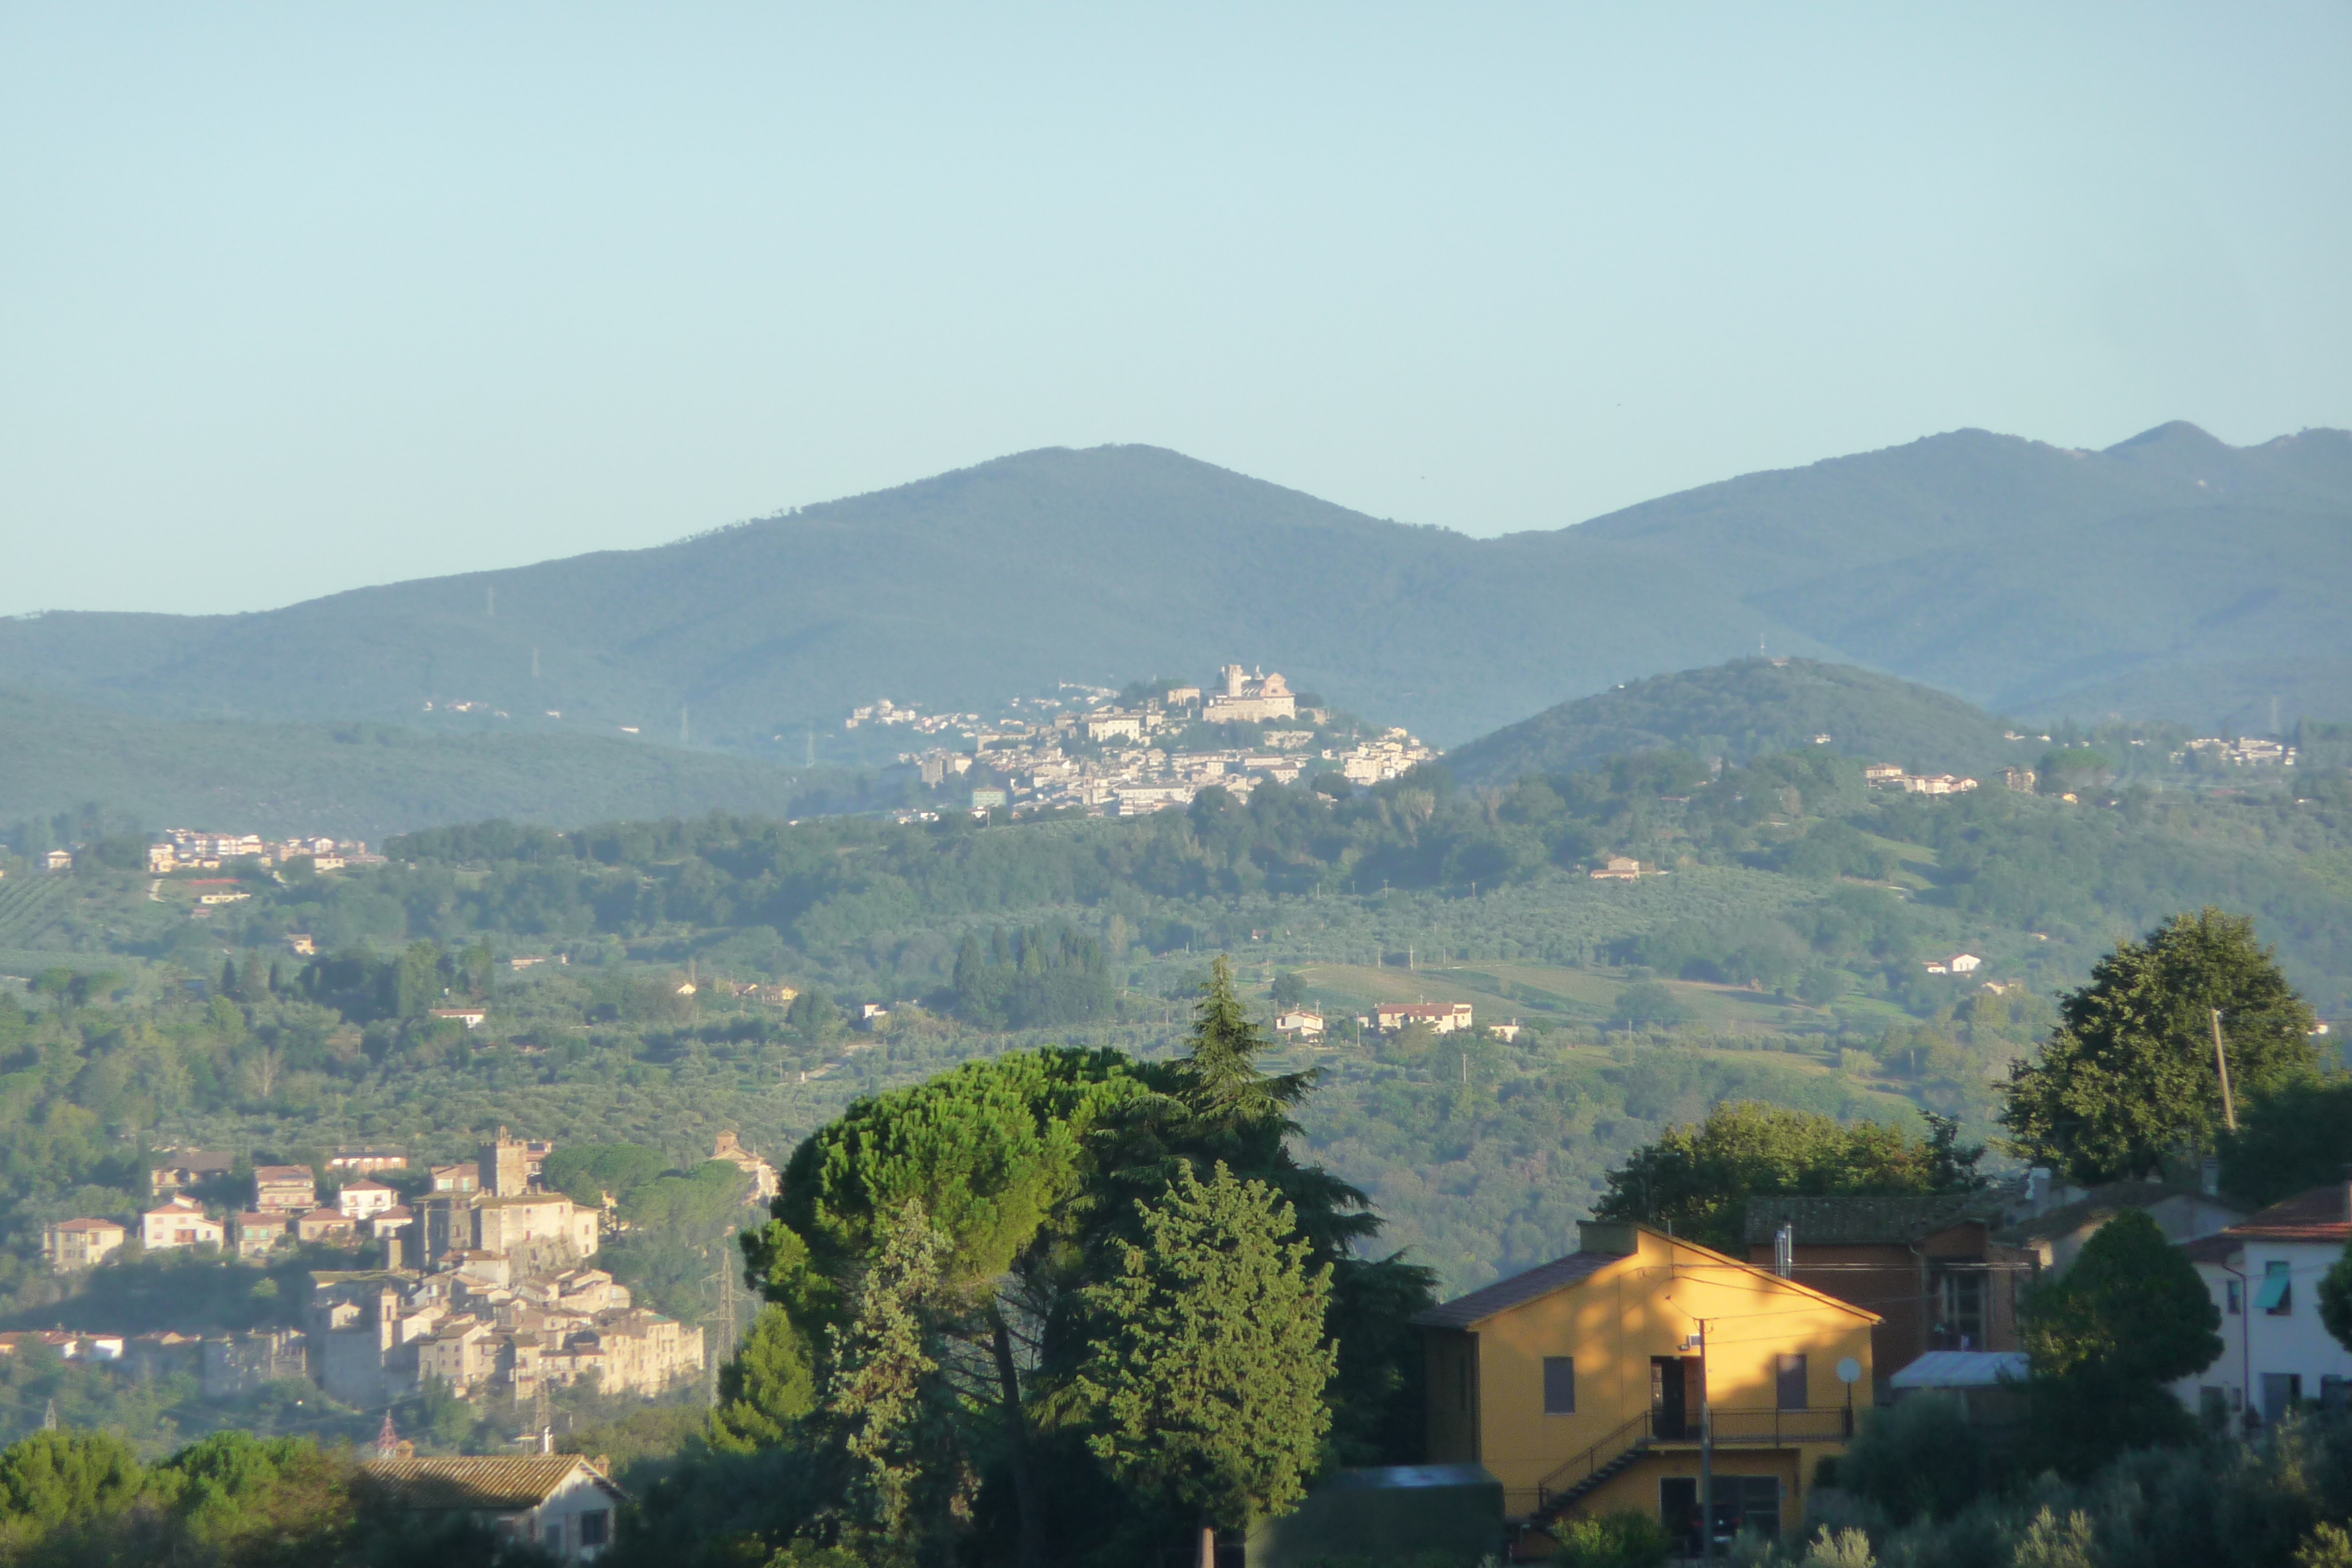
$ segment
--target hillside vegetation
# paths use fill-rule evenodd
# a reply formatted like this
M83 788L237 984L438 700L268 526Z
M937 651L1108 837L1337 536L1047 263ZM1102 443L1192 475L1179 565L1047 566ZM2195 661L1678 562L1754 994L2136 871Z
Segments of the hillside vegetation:
M508 710L516 727L690 733L739 749L804 756L807 726L834 729L851 707L883 695L935 708L974 708L1069 680L1116 684L1138 669L1201 672L1234 658L1283 670L1299 687L1453 744L1581 692L1755 651L1860 663L2019 714L2120 713L2252 723L2281 695L2286 719L2352 720L2352 630L2338 610L2352 573L2352 435L2316 430L2241 449L2176 424L2095 454L1971 430L1683 492L1572 528L1487 540L1379 521L1169 452L1142 447L1039 451L659 547L354 591L263 614L224 617L61 614L0 623L0 679L157 714L415 721L457 700Z
M145 825L207 825L267 834L303 832L371 840L422 826L492 816L566 826L604 818L728 810L790 815L856 805L855 778L833 770L785 770L754 759L611 738L545 732L429 735L385 723L290 724L214 721L173 721L114 711L21 690L0 689L0 822L47 817L95 803Z
M1463 782L1515 780L1526 775L1587 771L1617 755L1670 748L1738 763L1818 743L1857 760L1891 762L1914 772L1957 772L1996 776L2003 765L2031 766L2045 743L2003 740L2004 724L1947 693L1863 669L1801 659L1751 659L1625 683L1615 689L1558 705L1448 754L1446 765Z

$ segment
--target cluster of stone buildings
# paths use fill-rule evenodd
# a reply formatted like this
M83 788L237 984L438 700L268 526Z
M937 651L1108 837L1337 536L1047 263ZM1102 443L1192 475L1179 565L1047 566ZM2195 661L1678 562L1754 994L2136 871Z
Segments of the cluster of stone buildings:
M1244 797L1262 780L1288 784L1309 773L1338 773L1354 784L1371 785L1397 776L1440 754L1401 728L1347 747L1314 747L1328 711L1301 709L1283 676L1228 665L1212 689L1179 686L1130 707L1109 702L968 730L971 752L941 747L901 755L930 787L969 773L977 764L1009 781L1005 788L973 790L972 809L1075 809L1089 815L1135 816L1189 805L1201 789L1216 785ZM1304 725L1263 731L1256 749L1177 750L1154 742L1195 721ZM907 710L879 704L852 719L857 722L904 722ZM903 819L931 819L936 814L908 811Z
M2181 751L2171 752L2169 760L2177 765L2184 764L2193 753L2235 766L2295 766L2297 760L2297 748L2276 741L2249 738L2231 741L2217 737L2190 740Z
M520 1397L591 1379L604 1392L655 1394L704 1372L704 1331L635 1305L628 1289L590 1261L599 1250L605 1212L540 1185L551 1142L515 1139L503 1127L473 1161L427 1166L410 1198L378 1177L407 1174L406 1153L378 1147L341 1151L328 1164L342 1183L334 1207L320 1206L311 1167L266 1164L253 1169L250 1209L216 1218L192 1191L229 1177L236 1163L228 1155L174 1150L150 1172L160 1203L139 1218L139 1239L147 1250L207 1247L253 1258L291 1243L375 1241L383 1256L380 1268L314 1271L303 1325L201 1340L178 1334L144 1336L135 1349L188 1352L200 1360L207 1395L228 1398L283 1377L310 1376L335 1399L364 1406L393 1402L436 1378L462 1396L488 1392ZM48 1226L43 1239L53 1268L68 1272L96 1266L125 1246L131 1229L110 1219L84 1217ZM768 1161L725 1131L711 1154L744 1171L759 1201L775 1196L779 1174ZM95 1359L120 1359L123 1342L103 1336Z
M436 1378L461 1396L487 1391L518 1397L593 1378L604 1392L652 1394L702 1373L705 1354L702 1331L634 1305L628 1290L586 1261L599 1250L603 1213L538 1186L540 1166L552 1147L510 1138L502 1128L474 1163L434 1167L413 1221L384 1235L384 1267L371 1270L315 1272L304 1333L310 1373L331 1396L362 1406L389 1402Z
M265 867L279 865L299 858L310 858L318 870L336 869L351 864L381 864L382 857L371 855L364 841L299 836L275 842L252 834L230 834L186 828L169 828L148 850L148 870L160 875L181 869L215 869L236 859L254 858Z
M1377 1005L1371 1013L1356 1016L1354 1022L1360 1031L1392 1034L1421 1025L1436 1036L1471 1030L1475 1026L1474 1006L1469 1002L1450 1003L1402 1003ZM1328 1024L1322 1012L1297 1006L1276 1015L1275 1028L1279 1035L1310 1044L1323 1039ZM1515 1038L1521 1027L1515 1019L1507 1024L1488 1024L1486 1033L1507 1042Z
M1972 792L1979 786L1976 778L1945 773L1913 776L1898 764L1873 763L1864 768L1865 782L1872 786L1894 788L1907 793L1933 795L1945 795Z
M844 722L845 730L855 730L864 726L907 727L919 733L938 734L978 727L982 721L977 713L925 714L914 706L901 706L884 697L872 705L856 707Z

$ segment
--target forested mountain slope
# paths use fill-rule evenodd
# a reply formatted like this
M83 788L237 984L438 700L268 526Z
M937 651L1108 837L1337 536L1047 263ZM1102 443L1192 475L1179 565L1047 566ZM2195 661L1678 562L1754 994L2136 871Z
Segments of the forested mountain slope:
M1484 540L1381 521L1145 446L1042 450L662 546L358 590L263 614L213 617L60 614L0 623L0 679L173 716L415 719L428 701L472 700L511 711L515 727L641 726L747 748L783 747L880 694L937 707L979 705L1063 680L1117 682L1141 669L1198 677L1229 658L1284 669L1297 686L1451 743L1614 682L1756 651L1857 661L2018 713L2059 711L2076 700L2136 713L2160 696L2169 716L2204 723L2287 693L2287 717L2352 718L2352 699L2322 676L2352 657L2352 625L2334 612L2352 581L2352 437L2319 430L2240 449L2177 424L2095 454L1975 431L1707 486L1564 530Z
M1913 771L1990 774L2004 764L2030 766L2043 749L2042 742L2007 742L2003 725L1984 711L1946 693L1859 668L1805 660L1753 658L1635 681L1597 695L1566 702L1451 752L1445 766L1463 782L1510 782L1528 775L1586 771L1619 755L1669 747L1736 763L1817 743L1845 756L1899 763Z

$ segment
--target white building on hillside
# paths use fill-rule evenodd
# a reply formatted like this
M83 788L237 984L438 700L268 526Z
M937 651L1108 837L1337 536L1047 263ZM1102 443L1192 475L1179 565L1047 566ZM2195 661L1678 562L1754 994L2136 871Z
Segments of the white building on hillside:
M2204 1371L2176 1384L2176 1391L2192 1408L2217 1405L2234 1415L2250 1411L2249 1421L2273 1424L2299 1401L2340 1406L2352 1402L2352 1352L2330 1336L2318 1313L2317 1285L2352 1242L2352 1182L2339 1182L2304 1192L2185 1247L2221 1313L2222 1354Z
M1381 1004L1374 1010L1375 1026L1383 1032L1398 1031L1416 1024L1427 1026L1434 1034L1442 1035L1473 1026L1474 1008L1470 1003L1439 1004Z
M194 1246L222 1246L226 1233L224 1224L208 1216L200 1204L176 1194L168 1202L142 1215L141 1238L144 1249L151 1251Z

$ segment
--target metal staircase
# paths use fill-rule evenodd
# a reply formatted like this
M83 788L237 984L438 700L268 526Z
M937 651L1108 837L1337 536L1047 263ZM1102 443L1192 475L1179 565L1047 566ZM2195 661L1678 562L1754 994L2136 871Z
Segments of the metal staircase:
M1649 1410L1628 1421L1544 1478L1537 1487L1537 1507L1528 1522L1541 1528L1634 1463L1652 1444L1656 1415Z
M1526 1521L1539 1530L1636 1462L1655 1444L1696 1444L1701 1436L1700 1422L1654 1408L1633 1417L1542 1479L1537 1488L1536 1508ZM1719 1451L1779 1448L1849 1441L1854 1429L1853 1410L1838 1408L1793 1410L1717 1408L1712 1414L1713 1439Z

